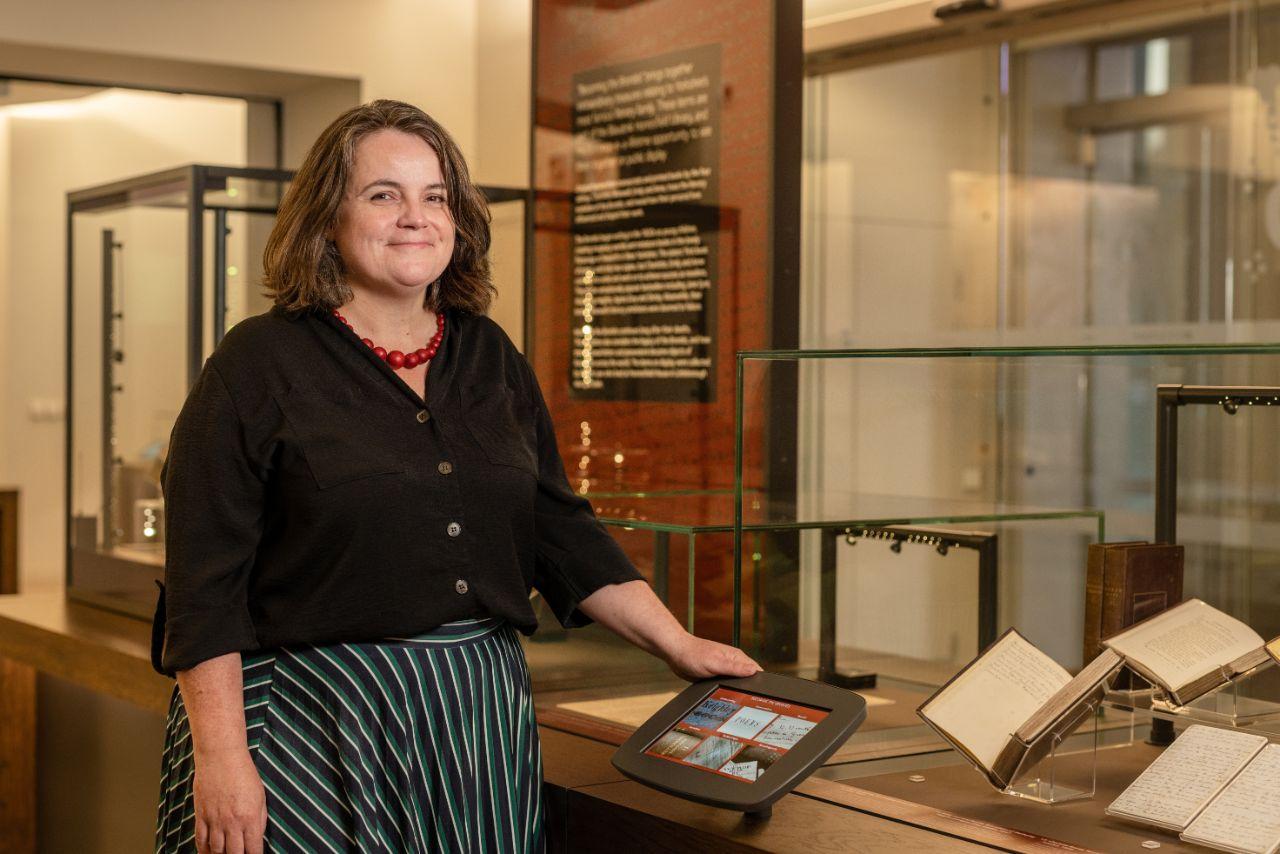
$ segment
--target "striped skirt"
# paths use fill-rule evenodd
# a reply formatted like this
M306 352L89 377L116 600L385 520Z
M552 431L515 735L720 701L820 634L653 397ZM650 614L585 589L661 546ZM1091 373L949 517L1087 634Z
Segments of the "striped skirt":
M282 649L243 655L244 699L249 749L265 786L268 817L264 850L280 852L525 852L542 850L541 757L525 659L514 629L498 619L453 622L414 638ZM194 852L193 752L188 719L179 690L175 688L167 721L156 844L156 852Z

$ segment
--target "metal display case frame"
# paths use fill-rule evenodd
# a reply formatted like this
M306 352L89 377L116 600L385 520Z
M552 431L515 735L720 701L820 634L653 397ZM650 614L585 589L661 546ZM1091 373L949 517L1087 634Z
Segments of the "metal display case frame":
M214 214L213 315L215 344L225 332L226 283L226 221L228 212L274 214L278 206L253 203L208 203L205 198L207 191L223 189L230 178L287 183L295 174L289 170L193 164L117 181L68 193L65 226L66 319L67 359L65 378L66 412L64 507L65 521L65 579L68 598L134 616L149 618L150 613L81 587L74 582L73 450L74 436L75 281L74 224L76 214L124 208L139 205L184 209L186 213L186 351L183 356L188 387L196 381L204 363L205 212ZM111 366L117 358L110 334L102 335L103 446L102 450L103 490L110 490L114 454L111 449L113 380ZM101 247L103 300L102 319L104 334L119 317L114 300L114 254L118 248L112 229L103 230ZM111 502L104 501L103 527L108 526L107 509Z

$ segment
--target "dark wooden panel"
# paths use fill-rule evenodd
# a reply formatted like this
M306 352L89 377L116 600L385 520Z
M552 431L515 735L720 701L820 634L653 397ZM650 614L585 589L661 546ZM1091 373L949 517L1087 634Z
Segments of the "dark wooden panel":
M544 775L544 802L545 828L548 850L552 852L568 851L566 832L569 794L574 788L622 780L623 776L610 764L615 747L541 725L539 729L542 751Z
M18 530L19 492L13 489L0 489L0 594L9 594L18 592Z
M614 746L540 725L539 730L543 756L545 783L564 789L569 789L624 780L624 776L613 767L610 760L616 749Z
M34 854L36 849L35 692L35 669L0 657L0 780L0 851L16 854Z

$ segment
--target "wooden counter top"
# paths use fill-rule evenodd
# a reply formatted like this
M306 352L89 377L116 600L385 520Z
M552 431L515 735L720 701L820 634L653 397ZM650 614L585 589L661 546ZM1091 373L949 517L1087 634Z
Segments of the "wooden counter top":
M60 593L43 594L12 594L0 596L0 656L130 703L161 715L166 715L174 681L155 672L150 665L150 625L140 620L117 615L97 608L70 602Z

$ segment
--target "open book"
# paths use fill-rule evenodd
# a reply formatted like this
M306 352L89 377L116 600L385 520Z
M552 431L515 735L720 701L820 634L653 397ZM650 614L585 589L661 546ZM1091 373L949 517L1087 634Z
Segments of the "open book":
M1239 854L1274 854L1280 850L1280 744L1271 744L1262 749L1244 769L1210 802L1181 835L1183 840Z
M1104 645L1122 656L1128 666L1164 691L1175 705L1183 705L1225 684L1237 676L1275 659L1275 653L1280 653L1275 641L1269 647L1259 635L1242 622L1197 599L1189 599L1104 641Z
M1184 838L1228 850L1270 852L1280 841L1280 811L1264 809L1265 803L1256 798L1257 790L1269 788L1272 803L1280 803L1274 793L1280 793L1279 745L1268 747L1267 737L1195 724L1187 729L1106 809L1106 814L1174 831L1185 831ZM1252 772L1254 762L1262 763Z
M997 788L1005 788L1047 754L1057 739L1064 738L1081 723L1104 693L1106 677L1120 667L1121 658L1107 649L1074 677L1014 629L1010 629L920 706L917 714L980 769Z

